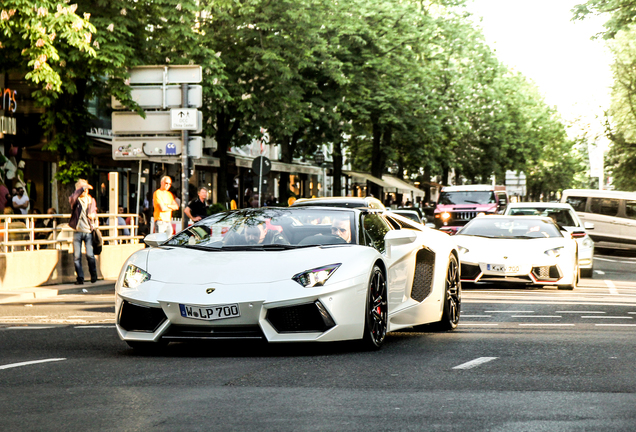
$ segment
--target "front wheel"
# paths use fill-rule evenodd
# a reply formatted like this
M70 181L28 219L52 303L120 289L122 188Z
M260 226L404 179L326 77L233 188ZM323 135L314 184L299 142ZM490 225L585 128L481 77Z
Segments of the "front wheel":
M435 324L435 328L442 331L447 331L454 330L458 325L461 309L461 282L458 261L455 255L451 254L449 261L445 283L445 292L442 319Z
M386 281L383 273L379 266L375 265L373 269L370 279L367 295L367 300L365 310L365 324L362 342L365 348L376 350L381 348L387 333L388 323L388 313L387 290Z

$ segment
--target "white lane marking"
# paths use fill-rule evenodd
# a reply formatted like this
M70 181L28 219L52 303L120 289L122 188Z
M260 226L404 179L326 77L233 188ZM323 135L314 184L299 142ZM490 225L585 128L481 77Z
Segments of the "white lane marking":
M46 329L50 329L57 328L54 326L22 326L18 327L6 327L7 330L18 330L22 329L33 330Z
M18 367L35 364L50 362L53 362L66 360L66 358L50 358L52 359L47 359L23 362L4 365L0 366L0 370L4 369L8 369Z
M633 319L633 317L627 316L583 316L580 318L586 318L605 319Z
M629 314L636 314L636 312L626 312Z
M558 315L512 315L511 318L562 318L562 316Z
M634 259L635 258L626 257L621 260L616 259L602 258L598 257L594 257L595 260L610 262L617 263L632 263ZM601 272L600 270L597 272Z
M610 280L604 280L605 283L609 289L609 293L613 295L617 295L619 294L617 289L613 282Z
M7 316L0 316L0 319L22 319L25 317ZM27 318L46 318L49 316L30 316Z
M534 311L518 310L507 311L497 310L488 310L484 312L487 313L534 313Z
M91 316L85 315L83 316L70 316L67 318L91 318L96 316L94 315L89 315Z
M470 315L462 314L461 317L464 318L474 318L478 317L489 318L493 316L491 315Z
M588 314L603 314L607 312L601 311L554 311L557 313L570 313L575 314L573 313Z
M553 323L520 323L519 326L575 326L575 324L554 323Z
M595 324L595 326L614 327L635 327L636 325L636 324Z
M604 275L605 273L605 272L598 270L594 270L594 272L600 275Z
M498 358L499 357L482 357L475 359L457 366L453 367L453 369L470 369L482 364L489 362Z
M116 328L116 326L112 325L87 325L85 326L76 326L73 328L80 329L86 329L105 328Z

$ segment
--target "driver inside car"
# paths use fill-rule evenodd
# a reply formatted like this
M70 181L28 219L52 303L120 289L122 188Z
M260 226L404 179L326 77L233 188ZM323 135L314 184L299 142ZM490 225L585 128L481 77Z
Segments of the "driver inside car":
M350 220L347 218L335 218L332 225L331 232L332 234L341 238L347 243L351 243L351 229Z

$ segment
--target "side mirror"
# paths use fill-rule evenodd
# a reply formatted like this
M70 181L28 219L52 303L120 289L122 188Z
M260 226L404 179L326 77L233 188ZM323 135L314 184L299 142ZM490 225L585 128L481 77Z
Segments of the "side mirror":
M401 229L399 230L392 230L387 233L384 238L385 244L385 248L387 257L390 258L391 254L391 248L397 246L406 244L411 243L415 241L417 237L416 231L407 229Z
M144 241L148 246L153 247L157 247L159 246L163 243L168 240L168 235L165 233L154 233L147 235L144 239Z
M595 227L594 223L588 222L584 222L584 228L587 230L591 230L595 228Z

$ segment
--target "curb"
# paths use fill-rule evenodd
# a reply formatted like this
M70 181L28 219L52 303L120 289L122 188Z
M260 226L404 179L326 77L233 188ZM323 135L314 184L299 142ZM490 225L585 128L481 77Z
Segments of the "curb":
M102 291L107 292L114 292L116 280L100 280L94 283L86 283L82 285L66 284L38 287L26 288L18 290L6 291L0 291L0 304L20 303L25 301L49 298L56 297L60 295L95 293Z

